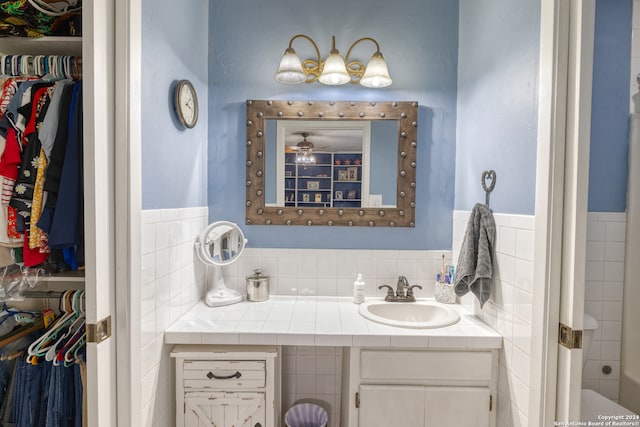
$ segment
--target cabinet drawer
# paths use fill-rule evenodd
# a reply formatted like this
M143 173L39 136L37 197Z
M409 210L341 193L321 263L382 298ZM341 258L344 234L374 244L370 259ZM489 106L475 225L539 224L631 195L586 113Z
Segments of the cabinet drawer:
M402 350L398 351L392 350L361 350L360 374L362 379L401 380L433 380L490 381L492 371L492 353L479 351L420 351Z
M192 361L186 360L183 365L183 382L185 390L207 390L216 389L220 390L255 389L261 389L265 387L266 381L265 361Z
M195 392L184 394L184 425L189 426L266 426L266 409L264 393L247 393L235 392L231 393L221 392Z

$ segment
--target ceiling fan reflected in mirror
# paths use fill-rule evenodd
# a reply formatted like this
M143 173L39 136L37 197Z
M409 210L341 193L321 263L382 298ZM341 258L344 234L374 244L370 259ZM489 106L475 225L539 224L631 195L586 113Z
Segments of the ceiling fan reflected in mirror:
M310 134L306 132L297 133L302 136L303 140L297 143L296 146L289 147L292 151L296 152L296 163L312 164L316 161L313 155L314 144L310 141L307 140L307 138Z

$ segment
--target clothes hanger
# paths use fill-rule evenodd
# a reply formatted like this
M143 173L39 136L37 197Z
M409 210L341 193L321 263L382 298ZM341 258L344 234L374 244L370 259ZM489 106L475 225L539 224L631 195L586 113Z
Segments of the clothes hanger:
M84 300L80 300L82 315L82 320L80 327L72 337L70 344L64 351L59 352L55 362L63 361L65 366L67 367L75 363L75 360L78 359L80 351L84 351L86 340L86 325Z
M80 359L80 352L84 352L85 347L86 343L86 325L85 323L79 331L78 339L62 354L59 356L63 356L57 361L63 361L65 367L71 366L76 360Z
M71 301L68 299L77 291L65 291L63 295L63 299L65 302L62 308L66 313L61 317L56 322L50 329L32 343L30 345L27 350L27 360L34 364L37 363L37 358L45 355L49 348L58 338L60 333L64 333L64 328L68 326L75 318L75 314L72 308Z
M46 361L54 361L58 352L65 348L69 345L74 341L74 337L77 333L83 326L85 323L85 316L86 315L82 314L73 321L65 333L60 337L51 345L47 351L44 356Z
M71 57L69 56L64 56L63 59L63 63L64 77L67 79L72 79L71 66Z
M33 56L31 55L20 55L19 64L19 75L22 76L32 76L33 74Z
M11 56L11 75L16 76L20 75L19 74L20 56L22 55L15 55Z
M51 345L45 355L45 360L50 361L55 361L57 353L79 338L80 337L74 338L78 332L85 325L85 313L80 303L75 311L78 315L72 322L66 332ZM80 298L84 295L84 291L80 291L78 298Z
M58 78L66 78L64 61L64 56L58 54L57 58L58 74Z
M64 354L64 366L68 367L74 364L76 360L81 359L81 352L84 352L86 345L86 333L83 333L80 337L78 341L71 346ZM86 331L85 327L82 331Z
M37 312L27 311L14 309L7 307L5 302L3 310L0 314L1 318L0 319L0 325L8 319L12 317L23 315L30 315L32 320L38 317Z
M81 10L83 6L77 6L77 0L29 0L29 3L33 8L46 15L53 16L62 16L72 12L76 12Z
M43 68L42 60L44 59L44 55L35 55L34 58L33 62L34 68L34 74L37 76L42 76L43 74Z
M81 76L81 59L77 57L73 57L73 74L74 80L80 80Z

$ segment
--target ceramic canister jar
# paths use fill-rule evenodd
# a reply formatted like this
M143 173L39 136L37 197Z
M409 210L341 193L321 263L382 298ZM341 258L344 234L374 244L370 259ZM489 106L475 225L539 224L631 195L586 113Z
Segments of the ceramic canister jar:
M246 276L247 300L250 301L254 301L258 302L267 300L269 297L269 276L262 274L262 269L254 269L254 275Z

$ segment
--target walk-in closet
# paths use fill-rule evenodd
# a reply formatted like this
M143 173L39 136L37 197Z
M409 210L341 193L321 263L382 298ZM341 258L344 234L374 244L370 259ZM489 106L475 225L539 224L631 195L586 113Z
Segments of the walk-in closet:
M115 426L115 345L113 317L115 272L114 143L114 2L51 1L45 0L0 1L0 181L2 185L0 214L0 426Z

